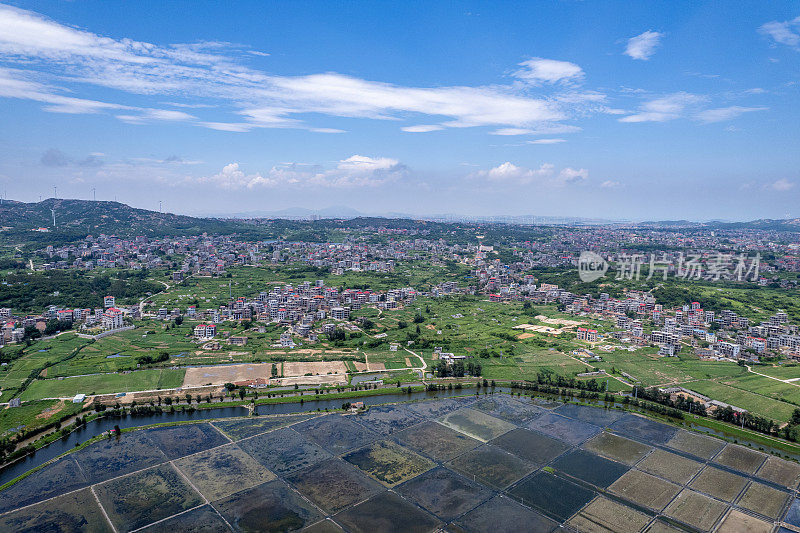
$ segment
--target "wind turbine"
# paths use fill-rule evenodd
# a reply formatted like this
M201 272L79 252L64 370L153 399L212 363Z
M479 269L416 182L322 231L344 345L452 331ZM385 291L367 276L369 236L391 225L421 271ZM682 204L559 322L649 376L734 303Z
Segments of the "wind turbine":
M96 201L96 188L94 187L92 188L93 196L93 201Z
M54 192L54 199L57 199L57 186L53 186Z

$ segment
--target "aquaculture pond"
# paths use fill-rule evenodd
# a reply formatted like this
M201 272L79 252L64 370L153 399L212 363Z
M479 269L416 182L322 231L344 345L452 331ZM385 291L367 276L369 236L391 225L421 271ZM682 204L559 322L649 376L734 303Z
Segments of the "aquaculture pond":
M219 418L131 431L95 443L54 460L0 492L0 531L293 531L297 530L366 532L405 531L610 531L618 532L709 531L713 532L800 530L800 465L758 451L650 420L637 415L595 407L542 402L499 394L409 399L406 395L395 395L403 402L375 405L360 413L297 412L286 406L264 406L260 416Z

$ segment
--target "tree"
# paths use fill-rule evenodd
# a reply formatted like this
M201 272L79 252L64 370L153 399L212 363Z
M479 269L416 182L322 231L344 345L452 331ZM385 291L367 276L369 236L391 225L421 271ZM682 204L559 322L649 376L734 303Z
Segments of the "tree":
M244 400L245 396L246 396L246 392L245 388L240 388L238 392L240 399L240 400Z
M271 376L274 378L278 376L278 372L277 365L274 363L273 362L271 369Z

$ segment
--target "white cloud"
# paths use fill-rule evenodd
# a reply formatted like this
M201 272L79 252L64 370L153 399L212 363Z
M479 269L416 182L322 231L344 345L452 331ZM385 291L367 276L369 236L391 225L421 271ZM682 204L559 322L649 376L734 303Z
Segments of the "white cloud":
M517 166L509 162L505 162L498 166L487 170L481 170L476 173L477 176L483 177L492 182L511 182L519 184L528 184L538 179L552 176L554 171L554 165L547 163L542 164L539 168L535 170Z
M611 180L607 180L603 182L599 185L603 188L607 188L612 189L618 188L621 186L621 182Z
M532 58L519 64L523 68L515 72L514 76L528 83L535 84L565 82L578 83L582 81L584 77L584 73L580 66L570 62L539 58Z
M767 107L753 107L732 106L722 108L710 109L699 112L696 116L697 119L704 123L714 123L734 119L745 113L757 111L762 111L768 109Z
M437 131L444 129L444 127L439 125L418 125L412 126L402 127L401 130L405 132L416 133L423 133Z
M258 185L263 185L267 183L260 174L247 174L241 170L238 163L234 162L224 166L221 172L211 176L199 178L197 182L212 184L224 189L233 190L245 188L252 188Z
M641 60L648 60L655 52L655 50L660 43L661 39L665 34L653 31L647 31L628 40L624 54L634 59Z
M559 187L580 183L588 178L588 171L584 169L575 169L567 166L556 173L554 164L544 163L537 169L532 169L515 165L510 162L505 162L488 170L483 170L476 172L471 176L484 179L490 183L516 185L528 185L534 183L542 186Z
M189 121L197 118L192 115L181 111L157 109L146 109L144 112L145 116L156 120L171 121Z
M588 179L588 170L583 168L579 169L575 169L570 167L566 167L560 171L558 176L556 179L556 183L560 185L567 185L580 183Z
M540 131L544 128L575 128L562 122L585 112L606 112L598 105L601 95L577 98L556 94L532 96L524 85L412 87L366 80L334 73L287 76L272 75L243 65L255 51L220 42L164 45L107 37L57 23L33 12L0 5L0 56L4 62L20 66L15 75L9 75L10 70L0 71L0 96L41 101L48 111L67 113L113 112L129 123L140 123L156 120L181 121L221 131L243 132L255 128L295 128L334 133L334 128L319 128L307 123L309 114L378 120L399 120L416 115L436 121L404 127L407 132L433 131L437 129L485 126ZM136 95L159 96L158 101L172 101L175 96L185 100L179 105L201 110L206 106L234 108L237 118L208 120L185 113L64 96L65 91L83 91L87 85L114 89ZM525 62L519 77L533 83L578 83L584 75L579 66L568 62L535 58ZM44 85L38 79L59 79L65 86Z
M769 185L773 190L782 192L790 190L794 188L795 183L790 181L786 179L780 179Z
M792 47L798 47L800 44L800 16L791 20L782 22L776 21L772 21L765 24L759 28L759 32L771 38L776 43L783 44Z
M684 92L678 92L648 101L641 105L638 113L620 118L620 122L636 123L641 122L663 122L675 119L681 117L687 109L703 101L704 97Z
M214 185L223 189L236 190L262 188L291 187L297 188L308 187L347 188L380 186L400 179L408 173L408 168L397 160L383 157L372 158L367 156L354 155L338 162L333 168L323 169L316 165L307 165L295 163L287 163L274 166L265 174L258 173L248 174L242 170L236 162L227 165L218 173L211 176L196 178L189 178L184 181Z
M493 135L506 136L513 136L530 134L535 133L535 130L524 128L502 128L489 132Z
M563 124L545 124L535 128L502 128L489 132L493 135L506 136L529 135L541 135L554 134L569 133L581 131L581 128L574 126Z
M201 122L200 124L205 127L211 129L220 131L231 132L246 132L250 131L256 127L255 125L246 123L234 123L212 122Z
M544 139L539 139L527 141L527 144L542 145L558 144L565 142L565 139L559 138L542 138Z

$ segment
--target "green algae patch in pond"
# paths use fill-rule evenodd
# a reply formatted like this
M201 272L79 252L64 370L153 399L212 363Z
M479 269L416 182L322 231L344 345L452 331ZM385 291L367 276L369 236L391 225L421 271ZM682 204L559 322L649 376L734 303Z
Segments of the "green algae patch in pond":
M360 469L384 484L391 487L417 476L435 466L433 462L409 450L390 441L379 441L345 455L344 459L360 468Z

